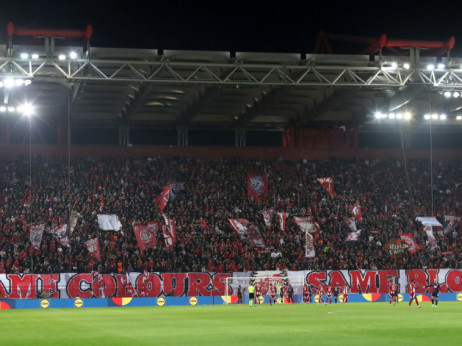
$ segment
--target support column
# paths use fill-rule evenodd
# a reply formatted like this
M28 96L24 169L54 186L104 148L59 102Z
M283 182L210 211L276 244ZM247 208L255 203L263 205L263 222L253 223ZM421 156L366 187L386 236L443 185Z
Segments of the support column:
M127 120L125 119L120 119L118 125L118 142L119 146L123 146L127 147L130 142L130 128Z
M188 126L186 121L179 121L177 124L177 146L180 146L185 147L189 145L189 135Z
M246 146L246 142L245 129L241 129L237 128L236 130L235 128L235 147L244 147Z

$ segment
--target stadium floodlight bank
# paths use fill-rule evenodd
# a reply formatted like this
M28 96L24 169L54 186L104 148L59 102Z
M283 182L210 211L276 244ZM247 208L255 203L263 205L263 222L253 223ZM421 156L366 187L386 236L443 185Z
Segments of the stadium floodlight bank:
M251 282L255 285L259 284L262 296L266 296L269 295L269 290L270 284L276 285L277 290L276 297L279 300L281 287L286 286L290 284L294 290L294 295L303 295L303 287L305 283L305 276L282 276L278 277L274 276L255 276L253 277L227 277L225 280L225 295L224 303L225 305L238 303L238 289L240 285L243 299L243 302L248 302L248 288Z

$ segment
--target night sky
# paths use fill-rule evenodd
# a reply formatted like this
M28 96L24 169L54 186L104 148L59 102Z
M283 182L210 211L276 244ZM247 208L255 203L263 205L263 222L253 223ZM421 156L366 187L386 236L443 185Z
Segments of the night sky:
M62 1L49 0L45 1L12 1L3 5L0 14L0 42L6 42L6 25L11 20L17 27L65 29L84 29L88 23L93 25L94 33L91 44L97 47L145 48L240 51L309 53L313 51L318 33L322 30L330 33L374 37L386 34L391 38L430 40L445 40L454 35L456 39L456 46L453 55L462 56L462 42L459 50L457 38L462 39L462 26L458 17L458 1L381 1L294 1L181 1L177 0L149 1ZM334 53L361 53L365 46L333 43Z

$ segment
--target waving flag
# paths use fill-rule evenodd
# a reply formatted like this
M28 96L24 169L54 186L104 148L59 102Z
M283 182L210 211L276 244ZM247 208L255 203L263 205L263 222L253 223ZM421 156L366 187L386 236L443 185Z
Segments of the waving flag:
M100 248L98 240L98 238L92 238L94 239L89 239L89 240L85 242L87 249L92 257L96 258L99 261L101 261L101 255Z
M353 214L357 221L362 222L363 219L360 205L361 204L357 203L352 207L351 212L351 214Z
M107 231L111 230L116 231L120 231L121 227L121 224L119 220L117 215L112 214L110 215L102 214L98 214L97 216L99 227L102 230Z
M361 230L360 230L353 232L349 233L346 239L347 242L353 241L357 241L358 240L361 233Z
M264 242L261 236L259 229L254 225L250 224L248 220L244 219L228 219L233 227L236 231L240 237L241 241L247 242L254 246L263 247L265 246Z
M288 213L284 212L278 212L277 215L279 217L280 225L280 229L283 231L285 231L286 227L286 219L289 215Z
M305 243L306 241L305 248L305 257L311 258L315 257L314 239L312 235L308 232L305 232Z
M321 185L325 188L331 197L333 198L335 194L334 190L333 177L326 177L322 178L317 178L317 179Z
M312 216L303 217L299 217L293 216L294 220L299 227L300 227L301 231L305 232L314 233L318 232L320 229L318 223L314 222L314 220Z
M272 219L274 211L273 209L265 209L267 210L263 210L262 213L265 225L265 226L270 227L272 223Z
M164 210L168 202L170 197L170 193L171 187L169 186L165 186L161 194L155 199L155 203L159 206L162 211Z
M413 238L412 234L408 233L407 234L401 233L400 232L400 237L403 241L407 243L408 247L408 251L412 254L413 254L418 250L420 249L419 245L417 244Z
M43 233L45 225L41 224L42 225L32 225L30 228L30 239L31 243L34 248L39 249L40 247L43 235Z
M169 198L173 200L174 199L175 199L179 192L184 190L185 188L185 183L183 182L178 182L169 184L167 185L170 187L169 192Z
M458 226L461 219L461 218L462 217L445 215L444 218L443 227L443 231L445 235L453 232L457 227Z
M161 225L157 222L149 222L148 225L134 225L133 228L139 249L143 251L150 248L153 248L157 246L157 232Z
M167 250L171 250L176 242L176 220L168 219L166 215L162 213L163 216L165 221L166 225L162 226L162 229L165 241L166 247Z
M248 175L247 181L248 187L248 195L253 197L257 199L262 195L265 199L268 192L268 178L262 176Z
M69 247L69 239L67 235L67 225L65 224L60 226L59 226L51 230L50 232L55 239L63 246L65 247Z
M439 248L439 247L433 233L433 229L431 225L426 225L424 229L425 233L426 232L428 240L428 245L432 251L436 249Z

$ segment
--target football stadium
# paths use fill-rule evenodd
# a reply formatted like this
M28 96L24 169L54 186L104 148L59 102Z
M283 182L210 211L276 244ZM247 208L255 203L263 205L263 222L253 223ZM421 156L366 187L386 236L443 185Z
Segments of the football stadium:
M90 24L79 29L32 28L6 21L0 47L0 325L4 344L133 344L186 345L413 344L461 344L462 307L462 57L456 57L454 36L428 40L396 39L387 35L368 38L320 32L312 51L303 53L185 50L92 46L97 33ZM349 54L336 54L335 46L349 45Z

